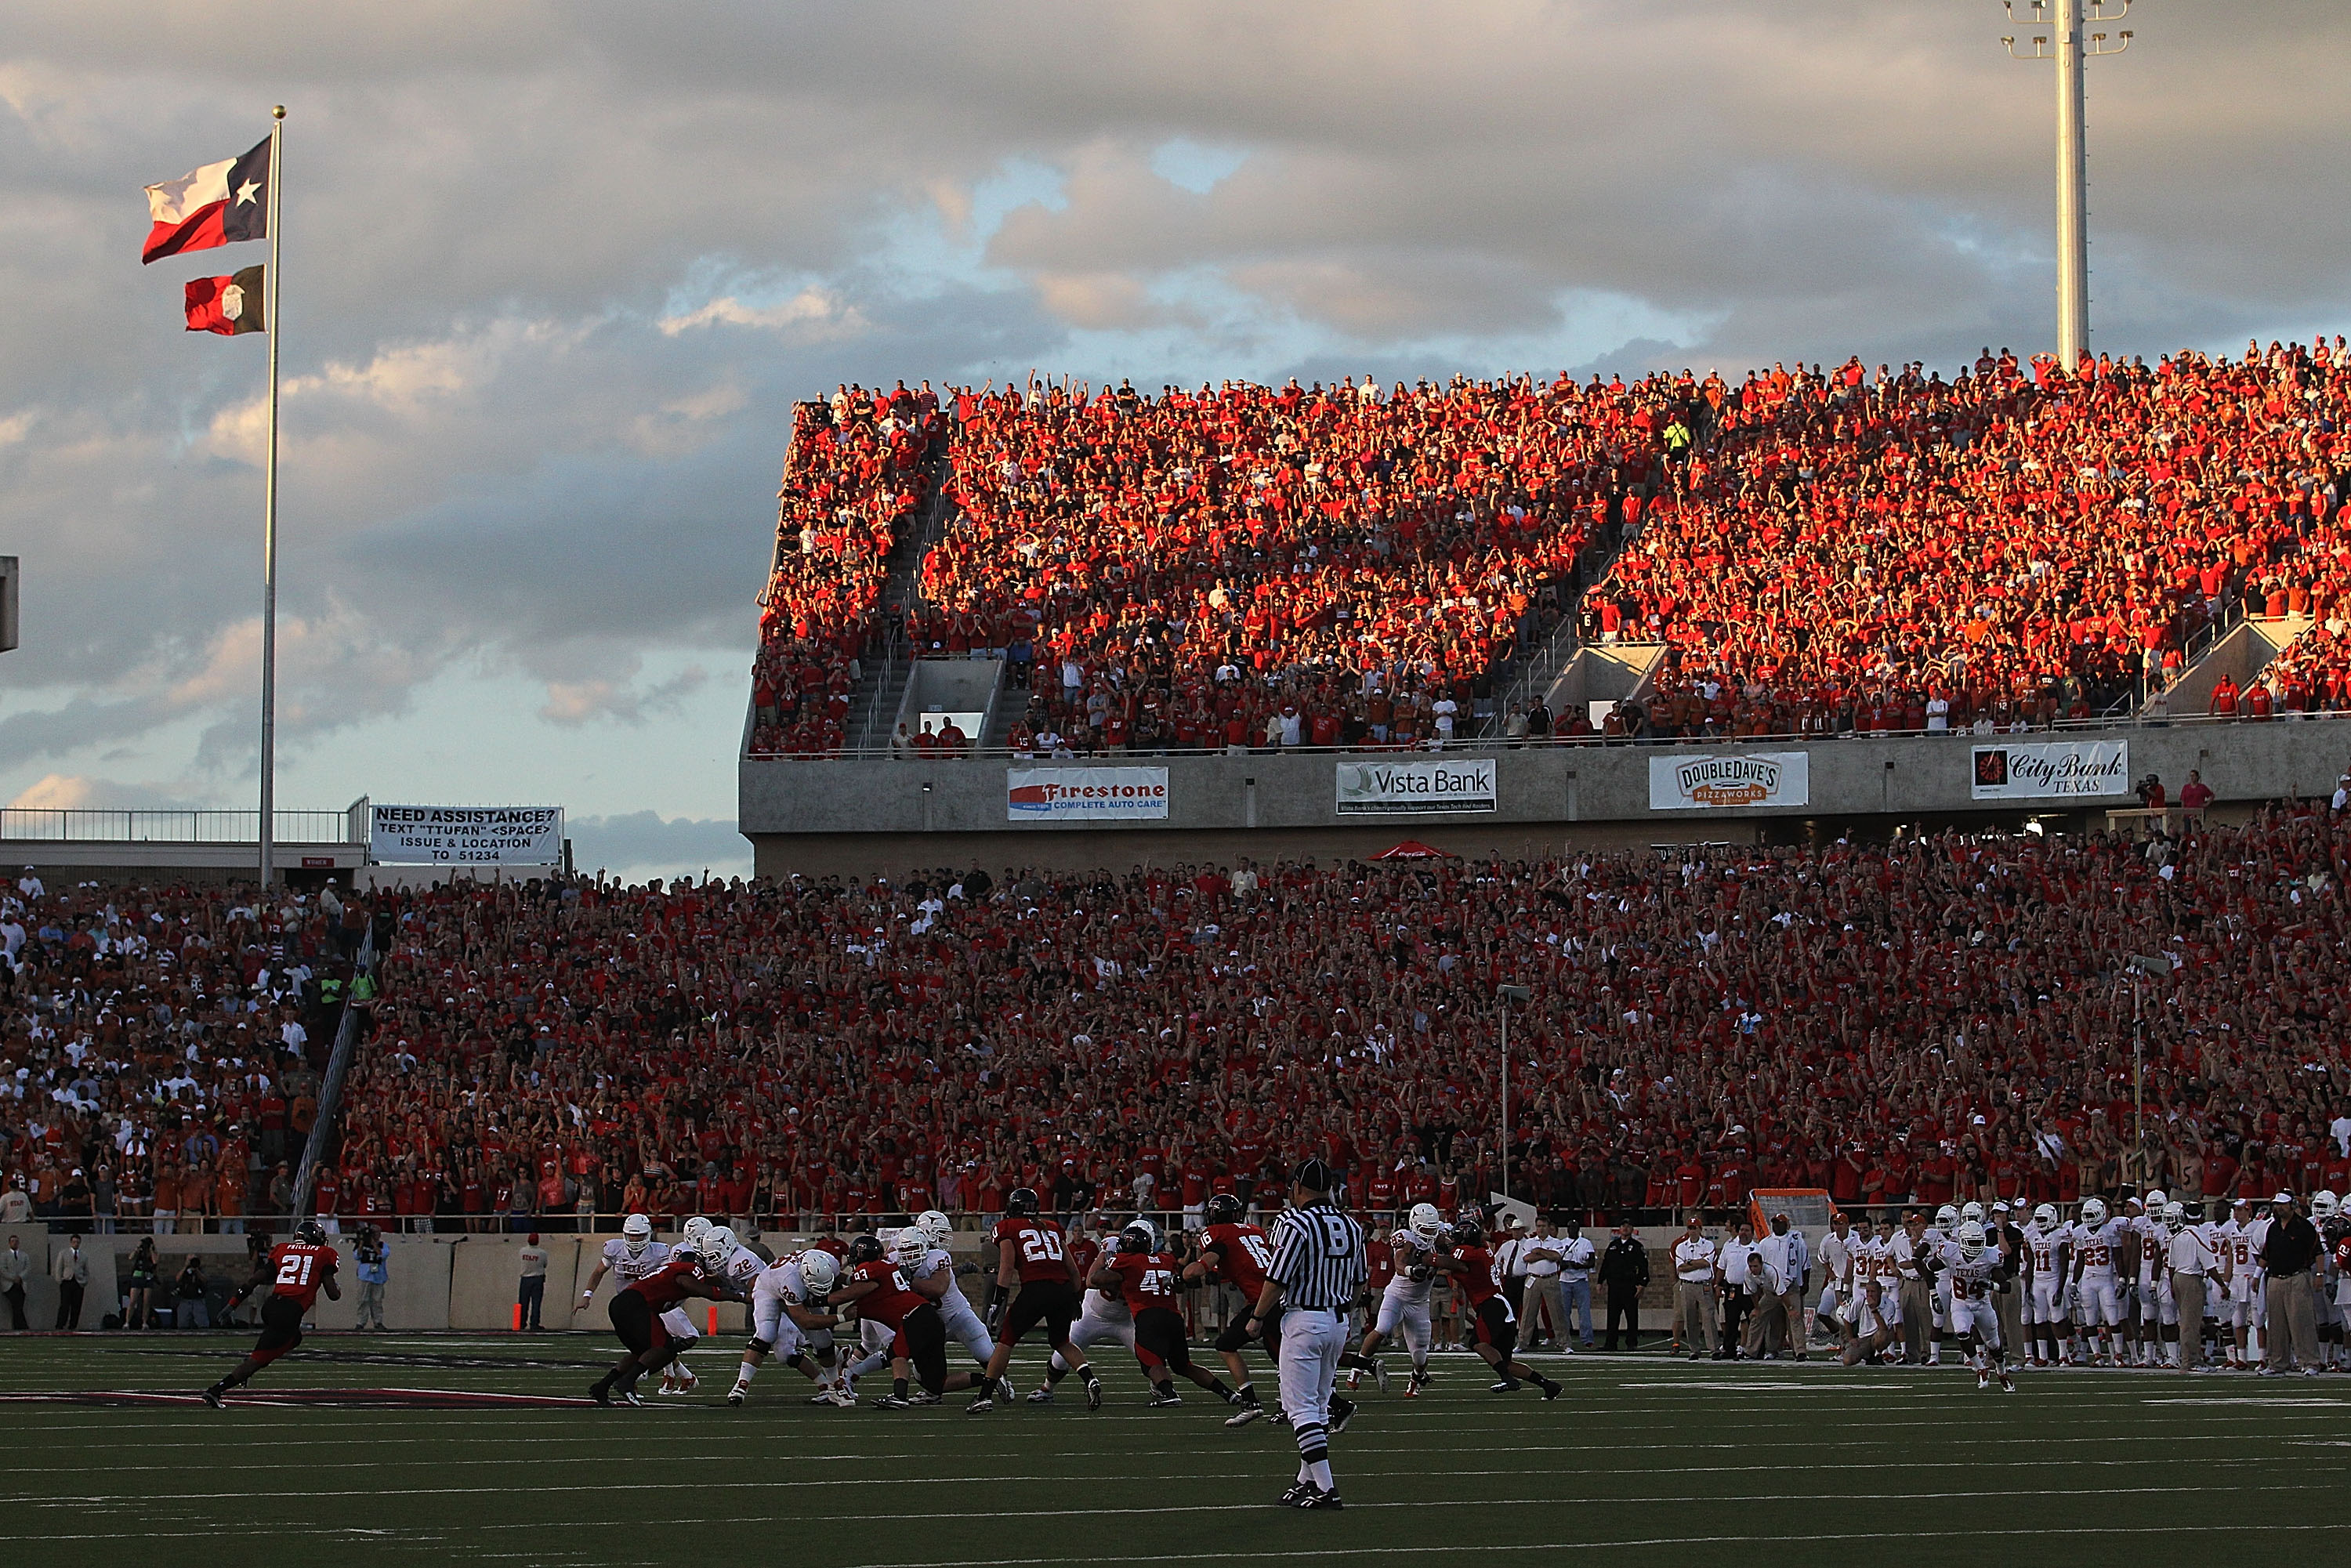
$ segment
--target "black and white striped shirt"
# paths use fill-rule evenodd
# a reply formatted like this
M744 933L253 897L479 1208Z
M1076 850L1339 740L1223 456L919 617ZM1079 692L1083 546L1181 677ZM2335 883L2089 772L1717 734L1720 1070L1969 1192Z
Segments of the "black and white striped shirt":
M1343 1211L1325 1202L1285 1210L1274 1223L1273 1265L1268 1275L1282 1287L1284 1305L1301 1311L1340 1311L1352 1305L1367 1278L1364 1236L1361 1226Z

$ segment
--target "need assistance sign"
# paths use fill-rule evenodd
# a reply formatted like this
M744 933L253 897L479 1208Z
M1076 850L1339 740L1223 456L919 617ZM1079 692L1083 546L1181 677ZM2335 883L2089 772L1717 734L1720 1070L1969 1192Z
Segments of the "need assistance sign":
M563 810L559 807L444 807L377 804L371 807L371 859L379 864L558 864L562 861Z

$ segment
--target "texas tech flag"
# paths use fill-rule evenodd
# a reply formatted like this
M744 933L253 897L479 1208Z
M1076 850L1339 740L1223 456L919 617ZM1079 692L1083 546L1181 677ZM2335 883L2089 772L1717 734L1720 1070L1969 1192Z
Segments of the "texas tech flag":
M184 251L200 250L266 236L270 142L266 139L241 157L204 166L179 179L146 187L152 225L141 256L145 264Z
M185 308L187 330L235 335L266 330L264 309L264 266L254 266L230 276L199 278L189 281L185 287Z

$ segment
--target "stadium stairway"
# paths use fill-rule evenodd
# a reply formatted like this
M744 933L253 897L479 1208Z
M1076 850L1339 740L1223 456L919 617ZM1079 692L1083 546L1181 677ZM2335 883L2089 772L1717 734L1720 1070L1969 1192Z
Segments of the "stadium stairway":
M852 747L886 747L892 737L896 716L910 679L914 653L904 633L905 611L920 599L919 583L922 566L931 548L944 537L952 504L943 488L947 465L943 453L932 459L925 479L931 494L912 526L894 543L887 558L887 573L882 593L881 639L861 662L862 677L853 695L846 733Z
M2141 707L2142 717L2199 716L2208 711L2213 691L2225 674L2241 689L2256 681L2269 664L2315 623L2310 616L2251 617L2239 621L2210 643L2203 653L2162 693L2150 696Z

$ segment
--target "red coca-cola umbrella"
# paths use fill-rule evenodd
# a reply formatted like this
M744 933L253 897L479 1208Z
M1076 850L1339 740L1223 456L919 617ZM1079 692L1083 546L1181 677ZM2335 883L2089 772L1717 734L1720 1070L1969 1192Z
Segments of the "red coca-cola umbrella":
M1376 861L1442 859L1447 858L1459 858L1450 853L1416 841L1405 841L1371 858Z

